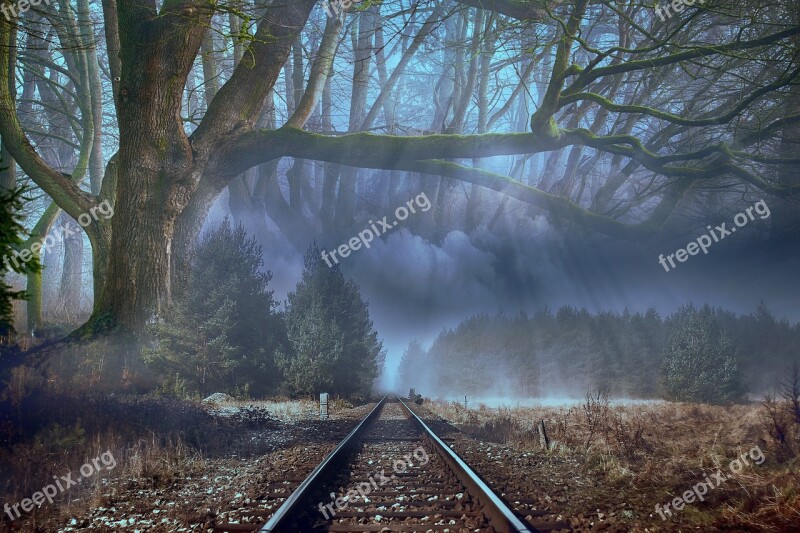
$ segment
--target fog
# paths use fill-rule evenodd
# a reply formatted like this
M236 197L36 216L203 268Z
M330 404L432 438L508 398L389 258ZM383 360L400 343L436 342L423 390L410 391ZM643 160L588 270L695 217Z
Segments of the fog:
M686 227L656 236L644 245L560 230L547 222L543 216L521 218L501 237L482 226L469 235L457 229L447 233L440 244L432 243L400 226L339 262L343 273L357 282L365 299L369 302L370 314L387 353L384 371L376 386L383 391L396 391L400 357L411 339L417 339L426 349L443 329L452 328L469 316L479 312L513 314L522 311L532 314L544 308L554 310L565 305L586 309L591 313L614 311L643 312L652 307L665 317L687 303L715 305L736 313L749 313L762 301L776 317L795 322L800 321L800 286L795 275L800 267L800 254L796 246L779 246L765 239L763 227L755 223L733 239L725 240L666 273L658 261L659 254L667 254L693 240L696 233ZM271 286L280 302L299 280L304 250L297 250L275 227L271 236L256 235L264 250L265 268L273 272ZM224 194L213 207L205 227L213 227L230 214ZM554 397L545 402L570 403L560 382L548 383ZM490 393L502 397L508 394L500 371L496 389ZM568 392L569 398L581 400L587 390L580 388ZM331 249L340 243L319 243ZM715 214L709 221L726 220ZM490 398L485 401L494 404L498 400Z

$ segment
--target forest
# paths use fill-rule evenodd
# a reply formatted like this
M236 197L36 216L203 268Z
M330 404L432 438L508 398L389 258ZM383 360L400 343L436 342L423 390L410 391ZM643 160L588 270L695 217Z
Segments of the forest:
M427 351L413 340L404 353L400 365L401 386L443 398L464 396L517 398L577 398L601 390L613 397L723 403L740 400L749 393L755 399L776 392L796 361L800 346L800 329L786 320L776 319L763 304L748 314L738 315L722 309L689 305L663 318L652 308L643 313L627 311L591 314L584 309L561 307L555 313L545 308L532 316L478 315L466 319L455 328L442 331ZM447 370L454 367L463 368L464 376L456 376ZM697 348L687 349L694 342Z
M368 524L368 528L490 530L580 530L787 530L798 515L800 430L800 6L796 0L289 0L0 0L0 506L0 530L40 531L131 528L144 531L254 531L305 503L302 519L325 530ZM446 478L449 488L413 504L403 498L320 518L308 487L325 496L350 493L355 477L418 439L431 461L411 474L421 484ZM743 457L755 459L742 476L680 513L686 487ZM66 471L90 480L43 503L50 481ZM365 460L334 476L350 459L325 460L344 450ZM481 477L504 498L489 498L474 480ZM511 511L475 507L504 499ZM303 482L324 469L328 481Z

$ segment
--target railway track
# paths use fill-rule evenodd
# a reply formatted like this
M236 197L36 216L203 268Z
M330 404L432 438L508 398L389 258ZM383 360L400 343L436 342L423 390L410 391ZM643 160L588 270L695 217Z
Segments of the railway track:
M268 491L249 503L248 508L237 513L238 523L216 524L213 533L260 532L403 532L533 532L446 443L432 431L401 399L386 396L304 480L290 480L267 487Z

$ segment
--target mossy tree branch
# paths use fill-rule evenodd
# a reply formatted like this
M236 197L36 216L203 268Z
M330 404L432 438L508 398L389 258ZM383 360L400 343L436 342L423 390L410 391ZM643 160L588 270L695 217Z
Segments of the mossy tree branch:
M792 27L760 38L747 41L737 41L727 44L714 46L710 45L692 47L691 49L668 55L658 57L639 59L618 64L581 71L570 86L562 92L562 98L577 93L587 86L590 82L603 77L621 74L634 71L648 70L693 60L698 58L729 54L733 52L773 45L783 40L800 34L800 27Z
M785 197L800 191L773 184L734 163L735 155L723 142L690 153L667 155L659 155L652 152L637 138L631 135L596 136L586 129L563 130L557 139L526 133L469 135L433 135L418 137L404 137L359 133L337 136L326 136L286 127L276 130L263 130L241 135L214 170L224 179L229 179L252 166L281 157L291 157L317 160L363 168L412 171L450 177L489 188L566 217L575 222L610 235L631 240L645 239L660 227L677 205L679 199L696 183L725 176L734 177L769 194ZM487 171L446 162L440 159L479 158L508 155L530 154L562 149L568 146L584 146L630 159L647 169L670 180L658 205L647 220L639 224L629 225L586 209L566 198L524 185L507 177Z

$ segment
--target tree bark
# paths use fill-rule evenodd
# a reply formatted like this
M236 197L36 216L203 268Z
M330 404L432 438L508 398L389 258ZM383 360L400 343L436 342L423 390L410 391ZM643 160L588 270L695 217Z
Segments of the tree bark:
M64 258L57 302L57 309L59 314L69 316L80 312L80 298L82 290L83 244L83 236L80 230L74 234L66 237L63 242ZM77 228L77 222L64 215L59 227L72 229ZM62 234L70 233L65 230Z

